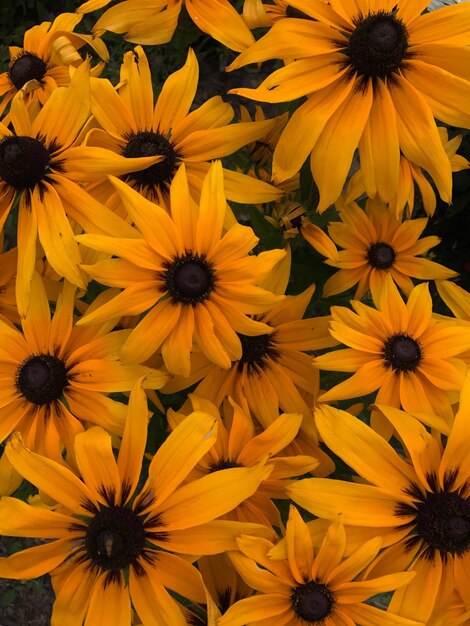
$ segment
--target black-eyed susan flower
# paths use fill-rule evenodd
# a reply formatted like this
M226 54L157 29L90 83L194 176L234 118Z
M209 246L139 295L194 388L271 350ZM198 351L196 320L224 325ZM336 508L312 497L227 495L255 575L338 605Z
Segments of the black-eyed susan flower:
M417 573L407 587L396 591L389 608L400 615L434 625L447 623L437 620L449 607L453 591L457 593L466 610L470 612L470 597L468 591L468 573L470 565L470 467L468 461L469 432L468 413L470 406L470 378L467 374L462 390L459 410L445 446L439 437L431 435L420 422L406 413L395 408L378 405L393 425L404 450L400 454L370 427L347 413L331 407L317 407L316 421L325 444L346 462L361 478L360 483L323 479L304 479L289 485L288 492L294 501L317 516L333 520L340 514L345 524L355 527L365 541L379 534L387 534L389 539L394 538L368 572L378 577L408 567Z
M23 90L27 106L34 101L44 104L56 87L69 85L71 76L70 66L76 67L84 60L78 51L87 43L105 61L109 60L108 51L103 41L98 37L94 38L90 35L73 32L83 17L77 14L65 13L57 16L53 22L44 22L25 31L22 47L16 46L9 46L10 59L8 71L0 74L0 114L2 114L17 92ZM99 75L103 64L99 64L90 71L95 75Z
M470 334L467 328L458 327L455 323L433 319L432 304L427 282L414 287L405 304L391 278L388 274L378 294L373 294L376 308L368 306L358 301L352 301L353 311L345 307L332 307L331 333L340 342L350 347L331 351L316 358L318 368L332 371L355 372L352 376L328 390L320 396L320 400L326 402L363 396L377 390L376 403L405 408L409 413L438 414L446 421L448 429L454 420L451 404L457 400L451 393L458 394L462 384L466 369L465 362L457 357L470 348Z
M199 350L212 362L226 369L242 355L242 344L239 334L256 335L271 333L271 328L265 323L253 319L248 315L263 312L282 298L257 285L286 254L283 250L273 250L254 255L250 253L258 241L251 228L236 224L224 233L223 228L227 207L221 162L213 164L204 180L199 207L191 197L184 163L173 179L170 190L170 215L162 208L146 199L119 179L111 178L122 201L138 230L135 237L127 239L95 235L82 235L77 238L87 246L122 257L84 267L88 274L105 285L124 288L121 293L82 318L79 323L94 324L124 315L134 315L147 312L134 328L122 348L121 357L125 362L142 363L160 350L167 369L173 373L185 376L190 374L190 353L193 348Z
M398 218L412 216L415 205L416 193L414 188L418 187L423 207L427 215L433 216L436 206L436 195L433 187L421 168L400 153L400 160L399 181L396 195L389 202L389 207ZM447 128L439 126L438 130L445 150L450 160L452 172L458 172L470 167L469 161L462 155L456 154L462 142L462 135L456 135L449 140ZM345 202L350 202L366 193L366 186L362 168L359 167L349 180L345 194ZM367 184L367 192L371 197L377 195L377 188L374 182Z
M107 10L98 20L93 29L94 33L101 34L106 30L123 35L125 40L135 43L150 45L164 44L170 41L175 32L182 7L185 6L189 15L197 27L232 50L241 51L248 47L254 42L254 38L241 15L237 12L230 0L126 0L116 4ZM76 10L80 13L87 13L107 6L111 0L87 0Z
M198 463L188 478L192 479L209 474L220 469L232 467L251 467L264 462L273 469L268 478L262 482L256 492L228 514L228 518L240 521L256 522L269 526L282 527L281 515L272 499L286 499L285 489L290 479L306 474L318 466L319 462L314 456L300 455L285 455L281 454L297 436L302 420L301 414L282 414L263 431L256 433L252 419L231 398L225 403L221 413L211 402L190 393L190 399L193 409L205 412L215 417L218 424L218 437L214 445ZM172 429L185 418L183 414L169 411L167 417Z
M227 156L246 144L259 139L275 127L276 120L262 120L230 124L234 116L233 108L218 96L213 97L197 108L189 112L196 93L199 71L197 58L190 48L185 65L166 80L155 103L150 69L146 55L141 46L137 46L133 51L125 54L121 70L121 85L117 91L107 79L91 79L92 111L101 128L92 130L87 138L87 144L107 148L124 157L160 157L159 161L150 167L133 172L124 178L127 183L149 199L155 200L162 206L168 206L171 182L180 164L185 163L191 194L199 198L203 180L210 166L210 160ZM281 196L282 192L266 182L224 168L224 190L228 199L244 203L268 202ZM108 185L108 194L112 192L112 187Z
M235 538L243 532L272 536L272 531L258 524L249 524L217 519L253 493L270 470L264 466L223 470L187 484L181 484L193 467L214 443L217 428L213 417L197 411L169 435L150 463L148 477L142 489L138 489L142 458L146 445L148 414L144 392L138 382L131 393L124 435L117 458L113 454L111 437L102 427L93 427L75 438L75 454L80 477L64 466L29 450L17 432L7 443L6 453L13 466L56 505L51 508L34 507L14 498L3 498L0 502L0 532L4 535L46 538L52 541L0 559L0 575L5 578L33 578L50 572L56 596L51 622L52 626L87 623L99 626L130 626L132 605L143 624L186 625L180 606L166 589L171 590L193 602L204 603L206 598L200 574L182 555L208 555L236 548Z
M84 424L97 424L117 435L122 435L125 417L125 405L108 397L111 392L128 392L139 377L146 376L145 387L160 388L167 378L167 374L144 366L124 366L118 360L119 350L130 331L110 332L113 324L96 326L91 329L77 327L74 323L75 288L66 282L56 305L52 318L45 290L39 275L34 274L32 285L32 301L26 317L21 320L22 332L15 327L0 320L2 341L0 347L0 441L4 441L15 430L21 431L28 446L52 458L61 459L63 446L72 451L74 435L84 430Z
M330 316L324 316L302 319L313 295L316 286L312 286L296 296L287 296L264 313L256 316L257 321L266 325L269 332L257 335L237 332L242 348L241 355L232 362L230 369L225 369L209 360L203 353L195 351L191 356L191 373L189 377L176 377L170 380L162 390L165 394L188 388L199 381L193 392L219 406L227 396L232 397L246 413L255 417L264 428L275 422L280 412L301 414L303 418L299 436L308 440L311 453L321 460L322 471L332 471L331 463L318 447L318 439L312 416L312 409L319 392L319 374L314 364L313 356L308 352L334 346L336 341L329 332ZM272 275L273 290L283 294L289 277L290 261L278 265Z
M346 4L341 0L326 3L319 0L288 0L288 5L315 19L281 19L255 44L240 54L228 69L233 70L248 64L277 58L295 60L270 75L256 89L242 88L231 90L235 94L265 102L288 102L306 96L306 100L293 113L276 147L273 162L273 178L277 183L291 177L309 156L312 173L321 193L317 210L322 211L338 199L351 166L354 153L358 147L363 175L376 183L376 192L382 200L388 202L396 195L400 176L400 153L430 174L443 201L451 202L452 179L450 162L441 141L434 117L456 127L468 128L470 124L467 102L470 96L470 70L463 60L468 53L470 14L470 3L460 4L421 14L426 7L426 1L388 0L359 0Z
M230 607L218 622L218 626L243 626L248 623L254 626L272 624L279 626L351 626L356 623L365 626L418 626L419 622L400 617L389 611L385 612L364 602L376 594L405 587L413 580L414 572L403 572L399 570L384 577L357 579L378 554L381 547L381 538L373 538L345 559L346 538L341 519L331 523L320 549L316 550L306 524L295 507L291 506L284 539L276 545L262 538L242 537L237 540L238 552L229 552L232 562L244 580L259 593L241 600Z
M425 218L402 221L396 218L395 214L380 201L368 199L365 211L354 202L346 204L339 212L340 221L329 222L328 233L331 239L317 226L312 224L302 227L302 234L309 243L321 253L327 252L326 264L339 270L325 282L322 295L328 297L345 291L356 285L355 298L360 300L369 290L377 291L388 273L405 294L409 295L414 286L412 278L423 280L454 278L457 273L429 259L419 257L441 242L438 236L429 236L420 238L429 221ZM337 246L344 249L338 251Z
M21 92L13 100L9 114L14 131L0 123L0 224L2 228L15 200L19 199L17 232L18 262L16 292L19 314L24 316L28 310L31 278L36 260L36 247L38 239L50 264L57 273L79 287L85 288L86 276L79 267L81 258L70 219L85 229L94 232L109 232L112 224L114 231L129 235L130 227L110 210L95 200L80 186L78 182L104 179L108 173L121 174L154 162L156 158L138 159L127 159L106 149L82 146L80 136L90 116L89 63L85 62L76 70L68 87L58 87L39 113L28 111Z

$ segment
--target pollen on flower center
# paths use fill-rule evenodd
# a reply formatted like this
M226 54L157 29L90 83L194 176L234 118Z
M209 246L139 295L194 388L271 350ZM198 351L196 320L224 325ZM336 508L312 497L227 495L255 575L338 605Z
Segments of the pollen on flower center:
M41 58L34 54L29 52L23 52L20 56L13 60L10 65L8 74L11 81L18 91L28 82L31 80L41 81L46 73L47 65Z
M159 186L165 183L170 183L172 179L176 169L177 154L172 145L162 134L148 131L143 131L129 137L128 142L124 150L123 155L128 158L133 158L153 156L163 156L161 161L143 170L128 174L128 179L136 182L141 185L154 185Z
M273 334L266 334L253 336L249 336L241 334L237 334L240 340L242 348L242 356L238 363L239 370L243 369L243 365L246 364L249 371L263 369L267 366L265 360L268 357L277 358L278 352L273 345Z
M318 583L314 581L310 581L302 585L297 586L291 596L291 602L293 610L301 620L310 623L322 623L331 614L334 604L334 597L326 585Z
M85 546L90 560L101 569L115 571L125 568L134 563L143 550L146 538L144 524L141 518L130 509L119 506L111 506L101 509L89 522L85 538Z
M57 357L45 354L30 357L18 368L16 380L16 386L18 390L29 402L40 405L46 404L58 399L62 396L64 389L68 384L66 369L64 363Z
M408 47L408 33L406 27L402 21L391 13L381 12L371 13L366 17L357 20L355 29L351 35L345 53L349 58L349 65L352 72L356 72L360 77L383 78L389 77L394 73L398 72L406 55Z
M419 343L411 337L403 333L399 333L388 338L385 344L383 353L386 366L398 371L412 371L420 364L422 357L422 352Z
M8 184L16 189L21 189L32 188L43 179L47 171L50 160L50 154L41 141L31 137L25 136L12 136L4 138L0 143L0 177Z
M387 269L391 267L395 261L396 255L394 250L388 243L380 242L370 246L367 252L367 258L370 265L375 268L380 269Z
M166 271L161 273L161 277L165 283L166 288L175 302L194 305L208 298L215 286L215 272L212 265L203 256L189 254L175 259L171 262L166 264Z

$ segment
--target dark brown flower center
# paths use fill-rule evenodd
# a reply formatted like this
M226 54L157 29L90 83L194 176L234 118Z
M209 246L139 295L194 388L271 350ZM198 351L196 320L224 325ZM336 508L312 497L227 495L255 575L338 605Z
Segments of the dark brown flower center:
M44 405L59 399L62 395L65 388L68 384L66 368L62 360L54 356L43 354L28 358L19 368L17 372L16 382L16 386L18 390L29 402L40 405Z
M388 243L380 242L370 246L367 252L368 261L371 266L378 269L387 269L391 267L395 261L396 255L394 250Z
M417 504L417 512L415 520L415 533L423 539L432 549L453 554L462 554L470 549L470 501L464 498L455 492L427 493L424 501Z
M0 143L0 178L4 180L7 184L19 190L28 188L31 189L44 178L48 168L50 160L50 154L41 141L31 137L25 136L11 136L3 139Z
M384 345L384 355L385 365L399 371L413 371L420 364L422 357L422 352L419 343L411 337L403 333L391 336Z
M23 52L22 54L11 62L8 74L11 81L18 91L28 82L31 80L41 81L44 77L46 73L47 67L45 62L35 54L28 52Z
M332 612L334 604L334 597L326 585L318 583L314 581L310 581L302 585L297 586L291 596L291 602L293 610L300 619L308 623L322 623Z
M91 520L88 525L85 538L85 545L89 558L95 565L104 570L118 571L132 565L143 551L146 538L144 524L141 518L130 509L119 506L110 506L100 510Z
M240 340L242 348L242 356L238 363L239 372L243 369L243 365L247 365L248 371L256 371L259 369L265 369L267 365L266 359L270 357L275 359L280 355L274 346L273 339L274 341L273 333L253 336L249 336L241 334L237 334Z
M203 256L189 254L183 257L180 257L166 264L166 270L161 274L161 278L164 280L166 288L175 302L194 305L208 298L215 286L215 271L212 265Z
M408 47L408 33L405 24L391 12L379 11L357 19L355 29L352 33L345 51L349 59L349 66L352 72L361 77L374 79L379 78L384 79L391 76L399 71L406 56Z
M162 134L148 131L143 131L129 137L128 142L124 150L123 155L128 158L135 158L161 155L163 159L157 163L143 170L127 174L128 180L132 180L143 186L160 186L166 183L170 183L176 170L177 154L172 145Z

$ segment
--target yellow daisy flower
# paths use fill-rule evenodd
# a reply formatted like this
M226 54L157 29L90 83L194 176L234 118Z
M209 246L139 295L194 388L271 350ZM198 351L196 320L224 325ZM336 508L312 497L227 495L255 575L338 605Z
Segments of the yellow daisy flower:
M315 515L332 520L340 514L345 524L355 527L361 532L364 541L384 532L395 540L382 552L368 574L380 576L409 567L416 571L416 576L407 587L395 592L389 609L408 618L436 625L434 617L447 607L452 593L457 591L468 612L470 608L470 596L468 592L468 573L470 569L470 469L468 461L469 434L468 415L470 408L470 377L468 373L462 389L460 405L453 427L444 446L439 437L433 437L420 422L403 411L381 405L377 406L393 425L405 450L405 454L399 454L379 435L364 423L343 411L325 406L318 408L315 415L319 430L327 446L347 463L361 478L360 483L316 478L294 481L287 490L294 501Z
M470 69L466 61L470 36L470 5L466 3L445 7L429 13L422 14L428 3L424 0L359 0L345 4L344 0L288 0L288 5L315 19L281 19L260 39L243 53L229 66L229 70L275 58L295 60L270 75L255 89L243 88L230 90L235 94L265 102L287 102L308 96L291 117L274 152L273 179L277 182L284 181L298 171L309 154L312 174L319 188L320 198L317 209L321 212L338 199L358 147L364 179L373 182L380 200L388 202L398 193L401 153L431 176L443 200L450 203L452 187L451 165L440 138L434 117L456 127L469 128Z
M208 34L228 48L239 52L250 46L254 42L254 38L244 20L238 13L229 0L126 0L116 4L107 10L98 20L93 29L94 34L101 34L106 30L123 35L126 41L147 45L155 45L167 43L171 40L178 25L178 19L183 5L196 26L203 32ZM110 4L111 0L89 0L78 7L77 12L86 13L102 8Z
M308 353L336 345L337 341L329 334L330 315L303 319L316 286L312 286L296 296L287 296L264 313L256 316L257 323L263 323L269 331L258 335L237 332L242 348L241 355L226 369L211 361L201 352L194 352L191 356L191 373L189 377L173 377L161 391L166 394L188 388L199 382L194 391L195 395L208 399L218 407L228 395L249 415L253 415L265 430L277 420L280 412L301 414L303 418L298 439L305 439L312 455L320 460L322 474L332 471L331 460L322 453L318 446L318 438L312 415L312 409L319 392L319 375L312 355ZM272 277L273 289L278 293L284 293L289 278L290 262L286 262L280 272L276 267ZM301 448L296 451L301 454L306 454L304 445L300 443Z
M331 239L318 226L311 224L303 227L302 232L305 239L320 253L328 253L325 263L339 270L327 280L323 288L323 298L346 291L357 284L355 299L361 299L369 290L377 292L388 274L406 295L410 294L414 286L411 278L426 280L453 278L458 274L431 260L417 257L426 253L441 241L437 236L420 237L429 222L426 218L403 221L397 219L394 213L378 200L369 200L364 211L354 202L345 205L339 212L340 222L329 222L328 233ZM336 245L340 246L344 250L337 250Z
M374 294L376 309L357 301L352 301L353 311L345 307L332 307L331 335L349 348L332 351L316 358L316 364L321 369L333 371L354 372L352 376L323 393L318 400L326 402L363 396L378 390L376 398L377 403L403 408L410 413L439 414L450 428L453 420L452 401L457 399L449 394L460 390L466 370L465 364L458 356L470 348L470 334L467 328L458 327L455 323L434 320L431 299L427 283L420 284L412 290L406 303L402 299L391 277L387 275L379 294ZM374 428L382 428L386 425L374 423Z
M168 206L171 182L180 164L185 163L191 194L199 198L203 180L209 169L211 160L229 155L248 143L259 139L276 126L276 120L267 120L230 124L234 116L233 108L218 96L211 98L199 108L189 111L196 93L199 71L197 59L191 48L183 68L171 74L164 84L155 104L150 69L143 47L137 46L134 51L125 54L121 70L121 87L116 91L107 79L91 79L92 111L102 129L92 129L87 138L88 145L103 147L125 157L139 157L160 156L159 161L147 169L135 170L125 178L126 182L148 199L155 200L162 206ZM228 199L242 203L268 202L279 197L283 192L265 182L224 168L224 190ZM104 184L107 189L100 192L109 195L113 190L112 186Z
M232 562L245 581L259 592L231 606L218 622L218 626L266 626L271 623L280 626L301 626L307 624L322 626L344 626L359 623L363 626L376 626L383 623L389 626L419 626L418 622L400 617L389 611L385 612L364 602L373 595L405 587L414 578L414 572L396 572L384 577L357 579L377 555L381 547L381 538L371 539L349 557L345 558L346 538L343 526L340 520L331 524L320 549L315 550L306 524L295 507L291 506L284 540L275 546L268 540L252 537L242 537L236 541L239 551L229 553Z
M109 61L109 54L103 41L99 37L73 32L83 17L72 13L64 13L57 16L53 22L44 22L25 31L22 47L16 46L9 46L10 60L8 71L0 74L0 116L18 91L23 91L27 106L33 102L39 102L42 106L54 90L59 86L67 86L70 82L70 66L75 67L81 64L83 59L78 51L85 45L89 45L104 61ZM100 63L91 70L92 74L99 75L104 64Z
M168 379L165 373L143 366L124 366L118 360L119 350L130 331L110 332L112 325L101 325L91 329L79 328L74 324L75 287L66 283L56 305L52 319L45 290L39 275L34 274L32 285L32 303L25 318L21 321L22 331L0 319L2 338L0 349L0 441L4 441L15 430L21 431L28 446L58 461L62 458L62 446L72 451L74 435L84 430L84 423L98 424L116 435L122 435L125 415L125 405L108 397L109 393L130 391L138 377L146 376L145 387L158 388Z
M131 394L123 439L117 458L113 454L110 435L97 426L75 437L75 454L81 478L62 465L28 450L17 432L8 442L5 452L15 469L57 505L51 509L34 507L12 497L0 500L0 531L3 535L47 538L52 541L0 559L0 577L17 579L34 578L50 572L56 596L51 622L55 626L67 623L122 626L131 624L131 604L144 624L167 624L182 626L186 623L179 605L166 590L171 590L191 601L203 603L206 597L199 572L181 555L212 554L236 548L235 538L243 532L272 536L272 531L257 524L217 520L253 493L270 470L265 467L226 469L184 485L183 481L192 468L215 442L217 427L213 418L201 412L194 413L169 435L149 464L149 476L142 488L138 489L142 458L147 438L147 405L144 392L137 383Z
M121 174L154 162L156 158L126 159L105 149L80 146L81 134L90 115L89 72L88 62L84 62L76 71L68 87L58 87L39 113L27 110L21 92L13 100L9 114L13 127L13 132L0 122L0 227L3 227L15 199L19 199L17 234L18 250L18 265L16 289L19 314L24 317L28 309L31 278L36 260L36 247L38 238L49 262L55 271L77 286L85 288L85 275L79 267L81 257L70 220L93 232L109 232L111 227L123 236L129 235L130 227L110 210L91 197L78 183L84 181L104 179L108 173Z
M221 469L232 467L252 467L263 462L273 469L268 478L261 483L256 493L230 512L227 517L238 521L257 522L268 526L283 527L279 511L272 499L286 499L286 488L290 479L309 473L320 464L314 456L300 455L294 456L280 455L295 438L302 422L302 416L298 414L283 414L264 430L256 435L252 419L230 398L224 403L223 418L214 404L191 393L189 397L193 410L205 412L215 417L218 424L218 436L215 444L198 463L188 478L195 479ZM171 428L174 428L186 418L183 414L169 411L167 416Z
M95 235L81 235L76 238L89 247L122 257L84 267L88 274L106 286L125 288L120 294L81 319L79 323L93 324L124 315L134 315L149 311L137 324L123 346L121 357L125 362L143 363L160 349L166 367L170 372L185 376L190 375L190 353L193 348L201 351L212 362L223 368L229 368L232 360L242 357L242 344L237 332L250 335L271 333L271 328L266 324L252 319L247 315L263 312L282 298L257 285L286 254L282 249L263 252L257 256L250 254L258 240L251 228L236 224L223 235L226 206L222 166L218 160L210 168L203 185L199 208L190 196L185 166L181 165L171 184L170 193L170 215L162 208L147 200L119 179L111 178L129 215L139 230L133 239L127 239Z

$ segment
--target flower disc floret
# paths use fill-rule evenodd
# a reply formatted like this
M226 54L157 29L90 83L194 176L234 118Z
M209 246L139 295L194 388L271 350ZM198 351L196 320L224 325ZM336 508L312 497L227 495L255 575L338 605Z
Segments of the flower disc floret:
M408 47L408 33L406 27L401 20L392 14L381 11L376 13L371 13L366 17L358 20L355 29L350 36L346 51L349 60L348 64L351 71L357 73L359 76L384 79L390 77L401 69L403 60L405 59Z
M28 82L32 80L42 81L47 71L47 66L44 60L39 57L35 54L30 52L24 52L11 62L8 74L11 81L18 91Z
M422 352L419 343L411 337L403 333L399 333L390 337L386 342L384 348L384 358L386 366L402 372L415 370L421 362Z
M9 185L19 190L24 189L31 189L43 179L47 171L50 161L50 156L49 152L41 141L35 138L26 136L9 136L0 143L0 177Z
M19 392L30 402L39 405L44 405L59 399L68 383L66 368L64 362L55 356L44 354L29 357L19 368L17 375L16 385Z
M167 269L163 272L162 276L168 291L174 301L186 304L195 304L203 301L207 299L214 288L215 284L215 272L213 267L203 256L188 254L182 257L179 257L167 264Z
M177 154L172 145L162 134L156 132L144 131L131 136L124 150L123 154L126 158L130 158L154 156L163 156L161 161L143 170L132 173L128 175L128 179L136 182L141 185L160 185L171 182L176 169Z
M291 597L292 607L294 611L300 619L308 623L321 623L331 614L334 604L334 600L333 596L326 585L325 585L312 580L302 585L299 585L293 592Z
M370 246L367 252L368 261L371 266L378 269L388 269L395 263L396 254L392 246L384 242L379 242Z
M100 510L88 524L85 539L85 546L89 558L95 565L104 570L118 571L132 565L143 551L146 535L143 521L133 510L120 506L110 506Z

